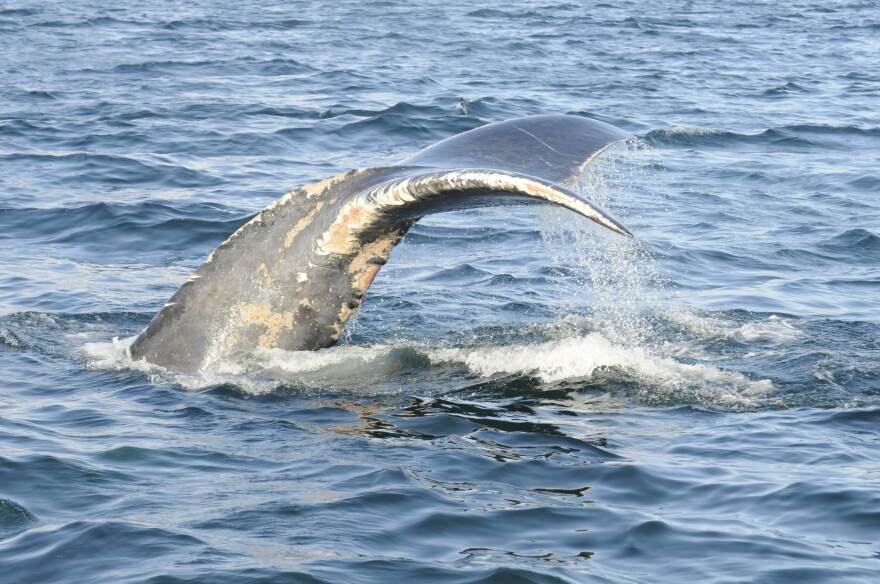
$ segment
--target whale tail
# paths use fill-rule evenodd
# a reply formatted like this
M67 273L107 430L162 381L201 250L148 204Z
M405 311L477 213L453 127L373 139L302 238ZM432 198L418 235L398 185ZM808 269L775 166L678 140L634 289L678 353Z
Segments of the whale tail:
M590 162L612 143L626 138L626 134L602 122L569 116L537 116L481 127L437 143L396 166L356 170L300 188L273 203L225 240L178 290L130 347L131 356L183 373L196 373L223 359L260 349L306 350L327 347L338 341L349 318L358 310L373 279L410 226L424 215L467 208L515 204L553 204L565 207L623 236L632 234L612 216L567 187L583 174Z

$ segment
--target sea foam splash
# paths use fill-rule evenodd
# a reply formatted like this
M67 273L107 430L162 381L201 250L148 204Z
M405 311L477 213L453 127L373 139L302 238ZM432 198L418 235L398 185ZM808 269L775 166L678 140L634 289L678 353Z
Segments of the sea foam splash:
M582 221L572 221L569 212L558 208L546 207L539 211L540 227L545 246L556 266L573 275L560 285L571 288L571 298L589 297L592 320L602 334L619 345L644 347L655 341L657 336L653 329L651 315L661 309L660 294L667 284L658 274L654 257L637 238L626 238ZM634 139L614 146L592 164L578 182L579 192L601 206L608 208L626 224L628 215L626 196L638 188L642 188L653 152L644 142ZM562 312L569 312L571 307L564 307Z
M560 338L555 352L543 350L525 354L508 354L509 362L528 363L534 359L546 359L547 380L593 375L597 369L613 367L626 369L656 391L663 392L698 389L725 402L745 400L770 394L775 388L770 380L752 380L741 372L723 370L711 365L681 363L674 358L711 359L702 348L701 339L739 336L748 341L772 335L781 342L795 339L798 330L783 321L772 321L770 325L752 324L738 328L732 323L706 317L691 309L680 307L671 302L671 285L660 276L655 257L637 238L624 238L579 221L570 221L560 209L547 208L540 211L542 237L556 265L575 275L563 285L575 287L572 296L587 295L591 301L590 324L594 332L580 339ZM637 193L659 200L662 195L653 191L647 170L654 163L655 151L643 140L633 139L613 147L590 166L578 184L582 194L627 222L628 198ZM657 323L668 325L676 320L690 328L697 338L682 342L673 342ZM474 362L476 367L491 371L490 362Z
M597 331L582 335L555 339L541 343L497 346L443 347L408 344L362 346L342 346L316 351L261 350L194 375L177 374L143 361L133 361L126 350L132 339L86 344L83 349L90 369L138 370L157 382L171 382L190 389L198 389L231 383L252 394L266 393L284 385L309 390L341 390L363 395L400 392L400 386L388 382L402 374L407 375L409 387L441 393L446 389L432 382L445 368L465 369L468 376L479 379L515 376L535 378L549 387L566 380L626 382L638 386L637 399L649 402L696 402L729 407L752 407L774 391L770 380L753 380L739 372L729 371L707 364L688 364L643 348L618 345Z
M678 394L704 389L709 402L716 399L721 404L751 405L755 398L767 396L774 388L769 380L753 381L743 374L702 364L686 364L669 357L659 356L641 348L617 345L599 333L591 333L585 336L565 338L534 345L439 349L429 351L428 356L432 363L462 363L471 372L482 377L490 377L501 374L514 374L534 376L545 382L594 378L599 373L609 374L603 378L613 378L616 371L620 376L631 379L657 393L657 397L673 398Z

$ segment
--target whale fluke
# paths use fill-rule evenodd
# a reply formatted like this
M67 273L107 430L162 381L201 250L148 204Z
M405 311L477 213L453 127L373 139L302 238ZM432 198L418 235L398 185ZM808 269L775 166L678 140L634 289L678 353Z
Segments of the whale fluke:
M358 310L376 274L412 224L424 215L467 208L514 204L553 204L565 207L619 234L630 236L630 232L606 212L567 188L583 174L591 161L608 146L628 135L608 124L573 116L535 116L484 126L439 142L395 166L355 170L292 191L265 209L223 242L178 290L131 345L130 356L182 373L197 373L226 358L258 349L312 350L330 346L339 340L347 321Z

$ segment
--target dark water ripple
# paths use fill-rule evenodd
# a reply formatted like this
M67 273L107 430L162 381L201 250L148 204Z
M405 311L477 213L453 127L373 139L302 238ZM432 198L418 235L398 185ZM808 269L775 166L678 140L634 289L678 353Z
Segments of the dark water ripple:
M637 2L492 4L363 2L230 4L221 0L108 5L89 0L75 3L17 1L0 7L0 487L0 581L20 583L348 582L539 583L610 582L876 582L878 574L880 397L880 139L877 2ZM624 127L642 143L607 155L585 186L639 235L634 245L607 238L561 214L507 208L435 216L417 225L382 271L344 346L316 353L256 354L227 371L186 379L125 361L123 340L136 334L212 248L283 192L350 168L387 164L448 135L509 117L552 112L586 116Z

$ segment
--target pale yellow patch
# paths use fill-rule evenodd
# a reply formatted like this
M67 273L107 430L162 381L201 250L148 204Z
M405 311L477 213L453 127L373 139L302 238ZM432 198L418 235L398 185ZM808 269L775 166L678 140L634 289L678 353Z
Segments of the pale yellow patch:
M391 252L406 232L406 228L389 232L375 240L360 247L357 255L352 260L347 269L352 276L352 287L361 293L361 298L355 299L353 307L346 303L340 308L331 338L335 341L340 337L347 321L359 310L362 300L383 264L371 262L378 260L387 260Z
M270 275L267 267L265 263L261 263L257 270L257 273L255 279L258 284L264 288L272 288L272 279Z
M324 207L324 201L319 201L312 210L297 222L292 229L287 232L284 244L284 248L287 249L292 245L297 235L301 232L312 222L319 211Z
M271 210L279 206L286 204L295 198L302 197L309 198L313 198L321 195L337 184L364 171L364 169L356 169L313 183L308 184L286 194L268 206L264 211Z
M336 220L323 235L318 245L320 254L325 255L331 254L342 255L349 255L358 250L357 234L363 227L365 222L364 211L358 204L350 203L344 206Z
M275 348L282 331L292 329L294 322L294 315L291 311L275 312L270 304L253 304L241 303L239 307L242 323L247 324L256 324L264 326L266 330L257 341L261 348Z

